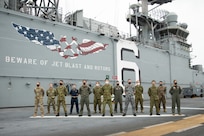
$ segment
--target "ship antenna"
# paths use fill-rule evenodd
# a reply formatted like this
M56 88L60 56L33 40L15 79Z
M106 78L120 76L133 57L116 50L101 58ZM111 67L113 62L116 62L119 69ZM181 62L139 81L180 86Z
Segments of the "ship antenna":
M53 21L60 21L61 18L60 17L58 11L59 0L9 0L9 9L21 12L32 15L37 16L43 17L45 19L49 19Z
M129 26L130 36L130 38L132 34L131 33L131 16L130 16L129 17ZM129 7L129 15L130 15L130 9ZM130 7L130 3L129 6Z
M136 35L136 42L138 39L138 34L139 36L138 31L138 19L139 7L142 6L138 3L139 4L134 4L130 5L129 11L131 9L132 9L134 13L133 13L135 16L135 21ZM131 15L130 17L130 26L131 24ZM130 16L130 13L129 14ZM130 27L130 29L131 29L131 28ZM131 36L131 35L130 34L130 36Z

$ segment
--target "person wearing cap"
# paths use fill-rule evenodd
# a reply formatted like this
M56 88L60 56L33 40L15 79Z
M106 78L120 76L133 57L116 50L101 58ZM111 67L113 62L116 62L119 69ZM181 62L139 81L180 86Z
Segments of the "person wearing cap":
M138 106L139 102L140 104L141 113L145 112L142 110L144 109L143 106L143 85L142 87L139 80L136 81L135 92L135 98L136 112L138 111Z
M157 107L156 108L156 115L160 115L159 112L159 95L158 97L159 94L158 89L155 84L156 84L156 81L154 80L151 81L152 85L148 90L148 94L150 98L150 117L152 114L153 110L153 106Z
M118 80L116 83L116 86L113 88L114 100L115 103L114 112L117 113L117 106L119 102L120 108L120 113L124 112L123 111L122 98L123 91L123 87L119 85L121 84L120 83Z
M177 106L177 111L179 115L181 115L180 106L180 101L181 87L177 85L177 81L175 80L173 81L174 85L170 88L169 93L171 94L172 98L172 114L175 115L175 103Z
M32 116L36 117L37 116L38 106L39 105L40 106L41 116L42 118L44 115L44 109L43 104L44 90L40 85L40 82L37 82L36 84L36 88L34 90L35 96L35 100L34 115Z

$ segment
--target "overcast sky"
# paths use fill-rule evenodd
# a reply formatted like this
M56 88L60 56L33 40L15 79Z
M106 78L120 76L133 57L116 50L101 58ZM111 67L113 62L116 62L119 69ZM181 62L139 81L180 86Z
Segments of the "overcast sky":
M60 0L60 5L58 6L63 8L63 15L67 12L73 12L77 10L83 9L85 18L86 17L91 18L116 26L119 30L124 32L129 33L129 25L125 18L128 13L128 9L130 4L137 3L137 0L83 0ZM187 29L190 33L188 37L188 43L192 44L193 50L191 54L193 58L192 60L192 64L202 64L204 67L204 37L202 34L204 31L203 23L204 19L204 14L203 16L204 10L203 6L204 4L204 0L175 0L171 3L168 3L163 5L158 8L167 10L171 12L175 12L178 16L178 22L182 23L186 23L188 24L188 28ZM132 31L134 31L133 28Z

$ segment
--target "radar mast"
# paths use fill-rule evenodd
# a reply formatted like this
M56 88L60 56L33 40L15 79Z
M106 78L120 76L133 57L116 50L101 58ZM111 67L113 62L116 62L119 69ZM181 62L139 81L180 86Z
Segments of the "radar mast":
M48 19L54 21L59 21L61 20L61 16L60 18L58 11L59 0L8 0L10 1L6 0L4 2L4 7L8 8L9 9L21 12L32 15L37 16L44 17L42 18Z

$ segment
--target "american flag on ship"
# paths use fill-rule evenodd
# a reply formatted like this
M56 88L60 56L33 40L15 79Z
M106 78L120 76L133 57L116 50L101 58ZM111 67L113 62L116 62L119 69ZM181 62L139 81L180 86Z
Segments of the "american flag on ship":
M12 24L14 28L15 28L17 32L25 37L32 42L36 44L42 45L46 47L52 51L56 51L58 52L60 56L64 57L65 59L70 57L71 58L75 58L79 56L80 55L86 55L94 53L97 53L105 49L108 45L109 44L105 44L99 43L88 39L84 39L83 38L82 43L78 43L77 40L77 38L73 37L72 36L72 41L69 43L68 44L66 36L61 37L61 38L62 39L58 40L54 37L54 33L50 32L50 31L35 29L23 26L13 23ZM62 44L65 44L66 47L63 50L62 48ZM78 46L74 49L72 47L74 46ZM69 54L68 52L69 50Z
M54 34L51 32L44 30L33 29L28 27L26 27L13 23L14 28L21 34L32 42L37 43L35 44L43 45L50 49L51 49L51 50L56 48L56 45L60 45L59 41L55 39Z

